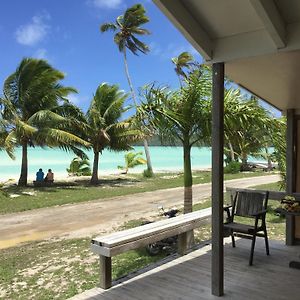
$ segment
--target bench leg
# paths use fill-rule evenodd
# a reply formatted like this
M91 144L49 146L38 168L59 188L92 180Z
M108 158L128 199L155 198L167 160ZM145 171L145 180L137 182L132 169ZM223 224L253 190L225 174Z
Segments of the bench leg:
M187 251L187 232L183 233L178 235L178 242L177 244L178 250L177 250L180 255L185 255Z
M112 272L111 261L111 257L106 257L102 255L100 255L100 287L104 289L108 289L111 287L112 283Z

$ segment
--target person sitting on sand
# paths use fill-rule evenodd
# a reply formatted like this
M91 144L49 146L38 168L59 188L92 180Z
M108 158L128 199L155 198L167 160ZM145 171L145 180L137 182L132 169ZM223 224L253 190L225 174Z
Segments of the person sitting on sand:
M36 174L36 181L38 182L42 182L44 179L44 173L42 169L40 168L38 172Z
M46 182L54 182L54 174L51 169L48 169L48 172L44 180Z

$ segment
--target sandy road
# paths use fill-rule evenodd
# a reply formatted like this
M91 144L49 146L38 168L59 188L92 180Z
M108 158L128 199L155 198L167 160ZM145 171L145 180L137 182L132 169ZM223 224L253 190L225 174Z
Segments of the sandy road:
M85 237L111 231L116 227L129 220L152 216L157 214L157 207L162 204L165 208L182 205L183 200L183 187L176 188L161 190L111 198L103 200L96 200L78 204L71 204L54 207L38 209L30 211L5 215L0 215L0 249L16 245L23 242L60 237L72 238L73 237ZM225 182L225 186L244 188L255 185L274 182L279 180L279 175L273 175L269 176L257 177L231 180ZM199 184L193 187L194 202L196 203L210 196L211 192L211 183Z

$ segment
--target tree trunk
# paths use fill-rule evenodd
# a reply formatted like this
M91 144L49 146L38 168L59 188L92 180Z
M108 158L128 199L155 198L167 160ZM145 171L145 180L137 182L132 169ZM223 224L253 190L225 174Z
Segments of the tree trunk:
M248 169L248 158L246 153L242 152L241 157L242 167L241 167L243 171L248 171L249 167Z
M144 148L146 157L147 165L148 172L150 172L152 176L153 174L152 164L151 162L150 153L147 139L145 138L143 142L144 142Z
M190 154L191 148L187 140L184 143L184 213L187 213L192 212L192 203L193 205L192 196L193 198L192 191L192 176L191 163L191 159Z
M99 153L98 151L94 151L94 155L93 170L92 177L90 181L91 184L97 184L98 182L98 167L99 157Z
M193 200L192 185L193 183L191 165L191 156L190 154L191 148L188 137L186 139L185 137L183 148L184 146L184 200L184 214L189 213L193 211ZM186 240L187 248L188 250L194 246L194 233L192 229L191 231L187 232L186 236L187 242Z
M127 60L126 51L126 47L125 47L123 52L124 56L125 73L126 73L127 80L131 91L132 97L136 109L137 111L137 101L136 96L131 79L129 73ZM148 142L146 138L145 137L143 141L144 143L144 149L146 157L147 163L147 168L150 173L153 174L153 170L150 157L150 153L148 145Z
M269 154L268 147L265 147L266 154L267 160L267 170L270 171L271 171L273 167L272 164L271 158Z
M232 144L229 142L228 145L229 145L230 153L231 161L235 161L235 156Z
M20 177L18 183L19 186L25 186L27 185L28 167L28 160L27 149L28 145L26 140L22 145L22 157L21 168L21 172Z

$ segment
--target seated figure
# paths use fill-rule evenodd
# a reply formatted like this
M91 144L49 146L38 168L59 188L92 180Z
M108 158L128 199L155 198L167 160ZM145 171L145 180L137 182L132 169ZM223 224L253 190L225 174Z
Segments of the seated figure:
M53 183L54 181L54 174L51 169L48 169L48 172L44 180L46 182Z
M40 168L38 172L36 174L36 182L42 182L44 179L44 173L42 169Z

